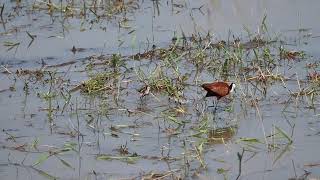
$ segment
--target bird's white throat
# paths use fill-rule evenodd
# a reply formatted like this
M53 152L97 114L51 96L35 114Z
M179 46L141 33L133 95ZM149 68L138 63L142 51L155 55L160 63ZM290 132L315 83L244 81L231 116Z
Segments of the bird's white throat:
M232 83L230 91L229 90L230 93L233 92L236 86L234 83Z

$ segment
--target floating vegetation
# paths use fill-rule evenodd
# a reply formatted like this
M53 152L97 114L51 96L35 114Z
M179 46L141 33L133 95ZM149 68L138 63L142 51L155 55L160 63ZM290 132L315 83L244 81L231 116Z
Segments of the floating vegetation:
M221 128L209 130L208 133L208 142L211 144L224 144L232 138L236 133L236 128L234 127L224 127L226 128Z
M9 51L16 47L17 48L20 44L20 42L10 42L6 41L6 43L5 41L3 45L9 48L6 50Z
M296 60L305 58L306 55L305 54L303 51L292 51L286 50L282 48L280 48L280 58L283 59L292 60Z
M30 70L26 69L24 70L22 69L18 70L20 69L16 70L16 74L18 77L21 76L28 76L28 80L33 81L37 81L41 80L44 76L44 75L46 72L42 70Z
M94 94L101 92L103 92L113 90L113 86L111 80L120 74L110 73L100 73L93 75L92 78L91 78L83 83L81 88L81 92L87 94L91 95Z
M135 164L137 160L141 159L136 155L128 156L116 156L104 155L100 155L96 157L98 158L96 159L101 160L110 160L110 161L114 160L118 160L131 164Z

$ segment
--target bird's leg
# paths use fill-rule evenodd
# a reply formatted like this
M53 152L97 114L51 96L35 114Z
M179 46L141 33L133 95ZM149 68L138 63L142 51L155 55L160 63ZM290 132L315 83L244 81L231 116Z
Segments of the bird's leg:
M215 109L214 110L216 111L218 104L218 99L214 100L216 99L213 99L213 105L211 106L207 106L210 107L214 107Z
M217 109L219 100L217 98L215 105L215 109Z
M220 101L216 100L214 102L214 113L216 113L218 105L218 102Z
M210 107L215 107L215 102L213 98L213 102L212 100L213 104L212 106L207 106Z

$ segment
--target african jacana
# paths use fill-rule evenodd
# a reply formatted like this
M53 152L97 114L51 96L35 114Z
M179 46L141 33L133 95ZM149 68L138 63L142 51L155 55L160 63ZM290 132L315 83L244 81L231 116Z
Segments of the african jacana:
M217 99L218 100L223 97L234 91L236 85L233 83L229 84L225 82L214 82L212 83L208 83L202 84L202 88L204 88L207 92L206 97L208 97L215 96Z

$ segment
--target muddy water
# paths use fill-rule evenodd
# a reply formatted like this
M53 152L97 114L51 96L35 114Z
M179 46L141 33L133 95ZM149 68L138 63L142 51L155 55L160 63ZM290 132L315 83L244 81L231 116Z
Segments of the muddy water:
M47 10L48 6L41 1L24 1L18 4L10 1L3 1L4 6L3 17L5 23L0 29L0 58L1 68L0 83L1 144L0 157L0 171L1 179L116 179L125 178L162 177L169 179L177 177L188 179L236 179L239 173L239 160L237 153L241 153L243 149L241 179L287 179L297 177L320 177L318 153L320 149L319 143L319 89L315 88L314 101L309 96L297 97L291 95L312 85L307 78L308 73L319 70L317 66L307 69L306 65L310 63L319 63L319 42L320 28L317 23L320 2L316 1L238 1L203 0L199 1L150 2L146 1L127 4L127 11L118 13L114 11L107 16L103 16L109 1L101 2L101 9L96 12L99 18L87 9L86 20L79 15L84 2L74 2L74 16L65 18L65 13L56 10L50 14ZM279 40L274 46L273 52L281 45L290 50L303 51L307 54L304 59L280 61L272 71L288 78L284 83L277 81L268 84L266 93L262 93L261 84L247 81L240 75L236 74L239 67L226 79L237 82L237 92L221 102L217 112L207 106L212 104L211 99L203 100L204 93L199 87L199 83L224 78L218 73L213 73L209 70L197 72L194 64L187 58L177 61L180 73L189 77L184 92L182 103L176 103L174 99L162 93L155 92L141 99L138 91L144 84L138 74L138 69L150 76L162 62L157 59L132 60L127 56L151 49L153 44L157 48L167 48L171 43L174 36L182 36L191 37L194 33L205 37L209 31L212 36L211 42L234 40L239 37L242 42L248 41L248 35L263 31L260 26L265 16L267 28L266 36ZM119 73L109 80L113 89L93 96L76 91L68 93L83 81L89 79L90 75L106 71ZM123 54L125 66L111 69L101 65L90 68L90 62L99 62L99 55L107 57L115 53ZM213 141L210 135L200 133L200 127L206 118L210 119L206 128L215 132L214 138L224 137L224 141ZM34 73L16 73L20 68L31 70L45 70L44 76ZM20 44L9 49L8 42ZM65 65L60 64L72 61L76 62ZM36 37L33 41L28 34ZM73 46L78 49L72 53ZM56 6L60 5L58 0Z

